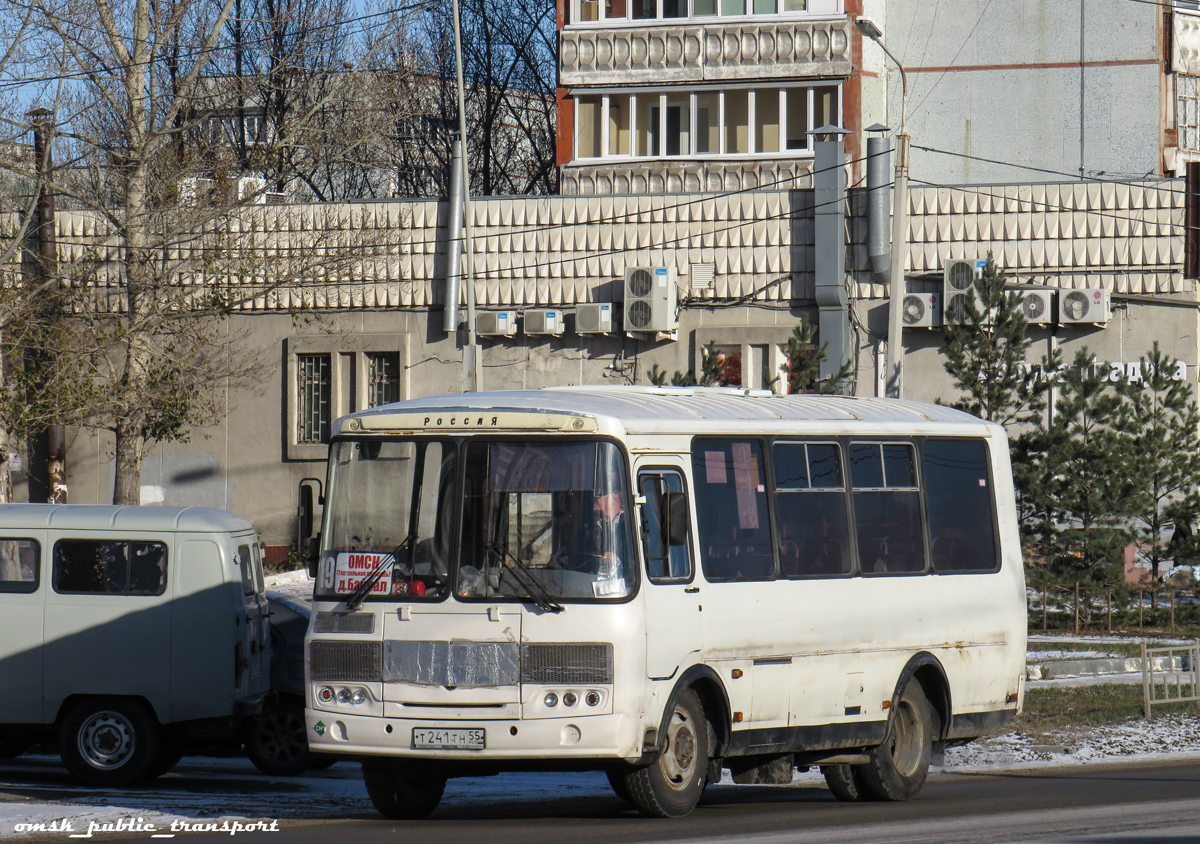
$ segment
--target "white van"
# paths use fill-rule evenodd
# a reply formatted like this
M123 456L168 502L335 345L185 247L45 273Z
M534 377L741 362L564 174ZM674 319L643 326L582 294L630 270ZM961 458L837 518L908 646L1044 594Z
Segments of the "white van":
M97 786L119 786L167 771L180 759L190 730L233 731L244 716L258 713L270 684L270 656L260 548L254 526L233 514L213 509L156 507L20 504L0 506L0 755L13 755L35 740L56 737L64 764L80 781Z

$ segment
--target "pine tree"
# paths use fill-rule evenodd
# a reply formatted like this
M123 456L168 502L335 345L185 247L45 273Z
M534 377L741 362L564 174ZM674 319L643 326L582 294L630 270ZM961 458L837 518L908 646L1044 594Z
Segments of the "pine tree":
M1175 363L1167 359L1155 341L1149 356L1140 360L1140 377L1123 382L1118 390L1122 400L1122 427L1132 446L1132 461L1125 471L1134 484L1132 526L1138 555L1149 567L1156 584L1165 564L1170 560L1194 550L1195 538L1182 539L1190 530L1190 521L1200 509L1200 416L1190 383L1184 378L1176 381ZM1179 526L1187 526L1176 533L1174 543L1167 536Z
M1043 560L1046 581L1096 586L1122 583L1124 552L1132 537L1127 523L1133 512L1133 486L1131 482L1132 444L1124 429L1121 397L1095 369L1095 358L1085 349L1077 353L1072 365L1052 373L1060 391L1053 422L1017 439L1014 450L1014 479L1020 491L1021 522L1031 555Z
M789 394L801 393L844 394L854 375L853 364L849 361L844 362L837 373L830 379L819 379L820 365L828 358L828 341L818 347L815 343L816 327L809 322L806 316L801 315L799 323L795 326L787 344L784 363L779 367L786 379L787 390Z
M1021 310L1019 293L1005 291L1006 276L989 254L983 273L974 282L975 297L963 297L963 307L956 313L951 313L952 304L947 303L946 338L944 367L964 396L950 406L1005 426L1036 422L1045 408L1046 381L1032 377L1025 358L1031 341L1026 335L1027 321ZM1043 361L1043 371L1057 369L1059 361L1055 358Z

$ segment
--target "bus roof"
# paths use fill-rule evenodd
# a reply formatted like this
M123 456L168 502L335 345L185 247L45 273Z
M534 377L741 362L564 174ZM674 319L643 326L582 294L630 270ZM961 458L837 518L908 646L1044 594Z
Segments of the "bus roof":
M361 429L380 432L418 428L444 430L446 425L414 425L412 420L421 414L501 412L508 414L544 414L558 421L568 416L596 418L598 429L617 429L629 433L701 433L753 429L764 433L812 427L830 428L841 422L847 430L883 425L907 432L969 430L977 436L1000 428L970 415L944 406L903 400L804 394L779 397L767 391L705 387L686 388L638 386L574 386L525 391L499 391L442 395L395 403L352 414L337 421L334 434ZM562 431L557 422L546 427Z
M233 532L253 530L253 526L245 519L223 510L193 507L81 505L25 504L0 504L0 528L9 530L53 528L75 530L178 531L201 532Z

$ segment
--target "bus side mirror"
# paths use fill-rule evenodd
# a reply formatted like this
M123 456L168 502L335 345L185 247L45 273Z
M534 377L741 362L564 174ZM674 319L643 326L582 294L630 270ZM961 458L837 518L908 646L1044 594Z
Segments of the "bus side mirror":
M298 533L301 540L309 539L312 535L314 519L314 491L312 486L302 482L299 488L299 503L297 511L298 521Z
M660 509L664 522L661 526L661 535L667 538L667 543L670 547L674 547L686 545L688 536L688 511L686 494L682 492L666 492L663 497L663 505Z

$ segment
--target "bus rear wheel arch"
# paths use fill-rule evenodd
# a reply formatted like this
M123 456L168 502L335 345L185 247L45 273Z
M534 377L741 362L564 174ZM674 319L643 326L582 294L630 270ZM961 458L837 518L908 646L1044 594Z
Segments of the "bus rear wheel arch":
M145 778L159 757L160 727L149 707L139 700L127 698L86 698L75 703L67 712L61 723L58 736L60 756L71 774L85 784L98 787L121 787Z

